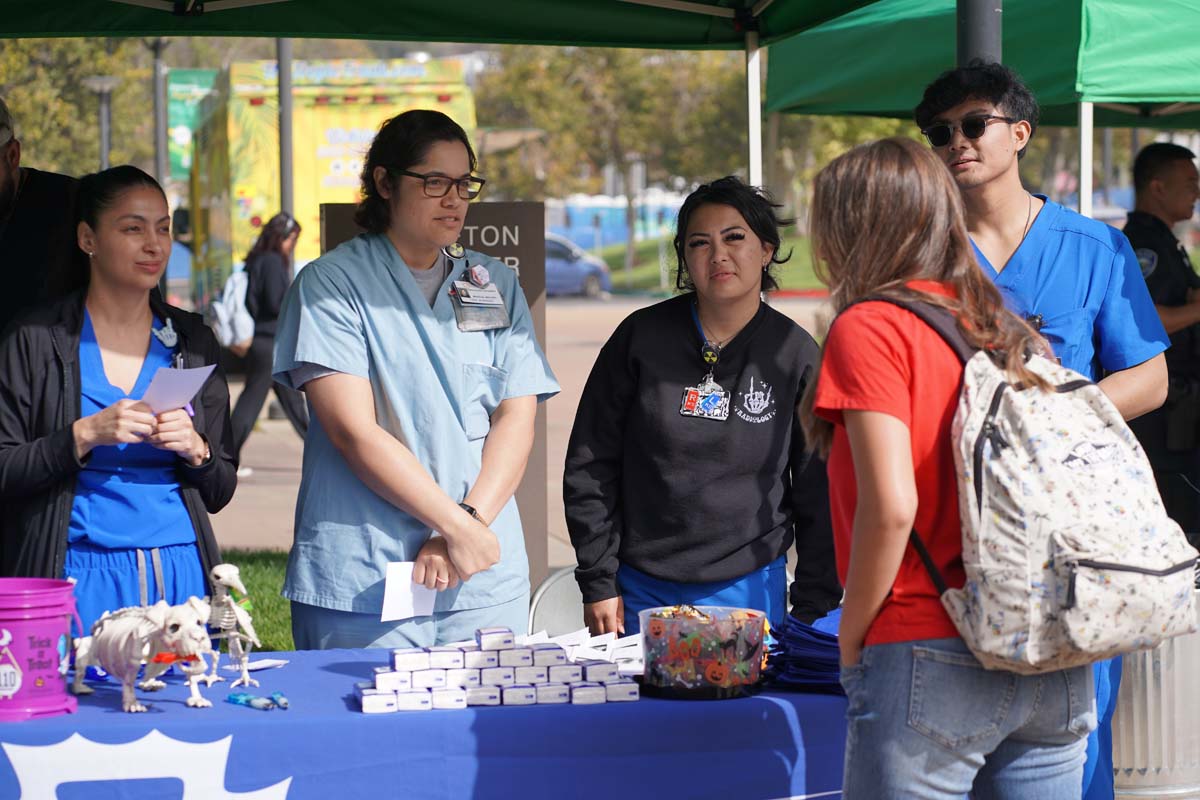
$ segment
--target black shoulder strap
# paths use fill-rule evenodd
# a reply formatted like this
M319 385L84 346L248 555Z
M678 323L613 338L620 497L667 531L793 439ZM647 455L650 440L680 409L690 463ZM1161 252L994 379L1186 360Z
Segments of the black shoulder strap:
M930 303L887 296L877 295L863 298L850 305L866 302L886 302L909 311L938 333L964 364L979 350L969 344L960 332L954 315L944 308Z

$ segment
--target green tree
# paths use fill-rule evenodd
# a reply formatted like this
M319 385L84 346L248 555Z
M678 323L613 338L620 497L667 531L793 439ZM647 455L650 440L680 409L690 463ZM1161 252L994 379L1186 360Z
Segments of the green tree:
M505 187L508 195L534 199L552 195L563 196L574 191L597 191L601 185L600 169L612 163L625 177L627 187L632 185L632 165L638 160L649 162L655 151L648 132L661 122L655 117L655 83L644 62L652 55L642 51L579 48L515 47L501 50L499 68L483 76L477 91L477 115L482 127L538 128L545 131L553 158L541 172L531 172L516 154L501 155L486 166L494 181ZM626 256L627 268L633 264L635 243L630 239ZM632 231L635 214L631 201L625 216Z
M26 165L76 175L95 171L99 164L99 124L98 97L82 84L88 76L113 75L122 80L113 95L111 164L132 163L147 169L153 166L153 129L150 54L139 39L64 39L13 39L0 41L0 91L15 118L22 145L22 160Z

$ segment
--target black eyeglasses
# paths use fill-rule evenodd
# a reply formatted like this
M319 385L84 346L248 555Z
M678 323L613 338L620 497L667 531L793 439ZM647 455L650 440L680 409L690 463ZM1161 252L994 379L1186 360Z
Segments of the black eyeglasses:
M423 174L401 169L392 169L393 172L422 180L425 196L432 198L442 198L448 194L452 186L456 186L458 195L462 200L473 200L480 194L485 183L485 179L473 176L456 179L437 174Z
M956 129L961 130L965 137L972 140L980 138L984 133L989 122L996 120L1012 123L1018 121L1008 117L996 115L974 115L963 118L957 125L946 123L936 124L922 130L932 147L943 147L949 144Z

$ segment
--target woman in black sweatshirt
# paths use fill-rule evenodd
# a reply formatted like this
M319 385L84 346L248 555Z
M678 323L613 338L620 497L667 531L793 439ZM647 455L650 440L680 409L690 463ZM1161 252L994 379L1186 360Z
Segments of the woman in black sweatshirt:
M245 385L232 413L232 429L237 459L255 424L269 391L273 388L283 410L297 432L303 437L307 430L308 414L302 393L272 381L272 371L274 340L280 308L292 278L292 254L302 227L289 213L281 212L268 220L246 258L245 267L247 275L246 308L255 323L253 339L246 356ZM239 477L248 477L253 471L248 467L240 467Z
M593 633L637 631L637 612L648 607L683 603L750 607L765 611L773 627L781 624L786 610L786 554L796 539L800 556L792 599L798 617L810 619L837 605L841 594L834 568L824 465L808 455L795 410L818 365L819 349L806 331L761 301L763 292L777 287L769 269L782 261L776 207L765 193L731 176L697 188L680 208L674 245L678 258L677 287L687 293L638 311L624 320L601 350L581 398L565 460L564 497L568 527L578 560L576 575L585 601L585 621Z

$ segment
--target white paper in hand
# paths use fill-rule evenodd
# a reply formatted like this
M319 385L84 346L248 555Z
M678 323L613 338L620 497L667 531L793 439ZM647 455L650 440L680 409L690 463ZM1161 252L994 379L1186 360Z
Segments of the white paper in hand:
M432 615L437 591L413 582L414 562L388 562L385 578L385 592L381 617L381 622L404 620L414 617Z
M141 402L148 406L154 414L160 414L165 412L184 408L200 390L216 365L209 365L204 367L187 369L159 368L142 398Z

